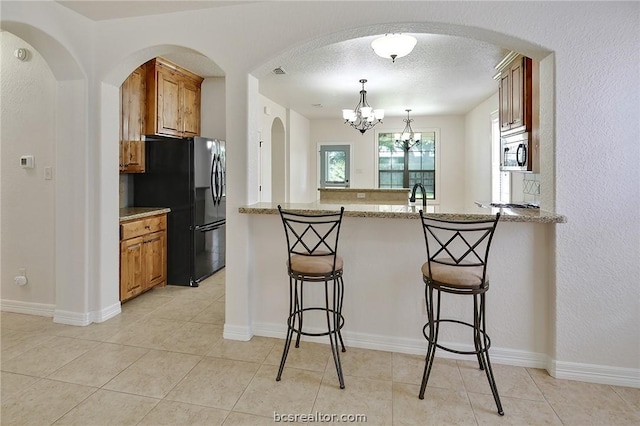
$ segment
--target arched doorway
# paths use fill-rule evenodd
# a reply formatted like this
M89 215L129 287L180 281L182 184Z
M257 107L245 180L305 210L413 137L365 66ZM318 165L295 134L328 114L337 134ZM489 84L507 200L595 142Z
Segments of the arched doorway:
M90 252L88 237L87 193L84 187L87 180L86 106L86 82L84 72L61 43L43 31L28 24L3 21L3 80L8 77L10 84L3 86L3 154L3 165L14 165L13 151L22 155L34 155L34 169L17 170L13 167L2 167L2 182L11 185L11 189L2 193L2 223L3 235L1 245L3 310L53 317L55 322L79 325L87 325L91 290L88 276ZM21 268L25 268L29 283L19 289L13 286L13 276ZM14 48L25 48L28 52L23 62L13 57ZM39 205L30 207L28 200L34 198ZM29 96L29 91L39 90L34 96ZM16 256L16 247L20 247L20 253Z

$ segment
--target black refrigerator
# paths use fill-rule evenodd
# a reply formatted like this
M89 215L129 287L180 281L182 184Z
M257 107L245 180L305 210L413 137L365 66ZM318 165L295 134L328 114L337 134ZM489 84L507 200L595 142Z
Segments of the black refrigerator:
M153 136L145 138L145 173L133 175L133 205L137 207L167 207L172 210L168 213L167 234L167 284L197 287L199 282L211 275L225 266L226 187L225 158L225 142L216 139L200 137L180 139Z

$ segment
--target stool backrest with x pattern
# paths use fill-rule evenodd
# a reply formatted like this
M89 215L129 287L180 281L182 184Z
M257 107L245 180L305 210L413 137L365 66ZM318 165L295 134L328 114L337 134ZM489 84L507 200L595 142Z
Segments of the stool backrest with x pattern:
M291 265L291 256L295 255L306 256L334 256L334 270L338 247L339 234L344 210L342 206L339 212L323 213L319 214L297 213L283 210L279 204L278 208L284 225L288 249L289 261L289 265Z
M485 282L486 274L486 268L491 242L501 213L489 220L462 221L441 219L427 216L420 210L427 250L427 255L429 262L429 271L431 271L431 262L452 266L469 267L484 267L482 281Z

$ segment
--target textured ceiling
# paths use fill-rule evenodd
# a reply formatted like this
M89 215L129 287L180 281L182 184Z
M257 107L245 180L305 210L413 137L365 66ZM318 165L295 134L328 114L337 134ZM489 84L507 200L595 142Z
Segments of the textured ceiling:
M369 104L373 107L384 109L387 116L405 116L405 109L412 109L412 115L423 115L460 114L465 113L497 91L497 82L493 80L496 66L508 51L493 45L465 38L430 34L411 34L419 40L412 53L393 62L375 55L369 43L379 36L363 37L336 43L280 58L279 64L288 74L278 76L269 70L262 70L259 76L261 93L280 104L294 109L304 116L318 118L341 117L342 108L354 108L359 101L360 79L368 79L365 87Z
M54 0L59 3L95 21L141 16L155 15L189 10L193 10L231 5L236 5L244 3L251 3L251 1L243 1L235 0L225 1L219 0L197 1L184 0L180 1L160 0L130 0L126 1L114 0Z
M296 48L273 60L256 71L261 93L274 101L311 119L340 118L342 108L354 108L359 99L360 79L366 79L367 99L372 107L385 109L385 116L406 116L405 109L412 109L412 115L464 114L497 91L497 82L493 80L495 66L509 52L497 46L467 38L433 34L411 33L419 40L413 52L395 62L376 56L370 45L375 38L383 35L360 37L310 48ZM164 13L210 7L217 7L239 3L234 1L95 1L58 1L62 4L94 20L99 20ZM194 52L166 54L166 58L204 77L224 76L224 71L207 58ZM277 75L271 71L276 67L282 67L287 74Z

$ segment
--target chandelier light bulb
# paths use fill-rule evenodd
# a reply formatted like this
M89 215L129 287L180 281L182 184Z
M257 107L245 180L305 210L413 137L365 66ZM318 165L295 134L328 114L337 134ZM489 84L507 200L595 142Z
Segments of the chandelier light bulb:
M413 49L417 43L417 39L413 36L402 34L386 34L385 36L375 39L371 44L371 46L377 55L384 58L391 58L394 63L395 59L403 57L409 54Z

